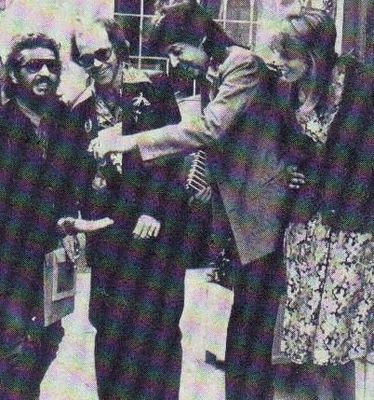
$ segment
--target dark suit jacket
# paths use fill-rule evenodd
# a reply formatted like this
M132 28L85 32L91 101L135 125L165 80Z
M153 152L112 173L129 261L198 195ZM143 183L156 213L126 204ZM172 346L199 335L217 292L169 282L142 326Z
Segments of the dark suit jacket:
M15 102L10 100L0 111L0 282L0 349L5 352L20 343L31 325L43 326L43 269L44 255L55 248L60 237L56 231L56 225L59 218L68 215L73 216L77 209L73 196L74 192L72 186L77 157L73 132L67 129L66 124L69 119L67 109L60 103L51 104L51 111L43 123L45 135L48 139L48 147L44 151L29 119L22 113ZM38 318L32 322L34 315Z
M177 125L138 134L138 144L143 161L149 161L177 153L186 152L199 148L208 148L213 156L212 170L218 185L219 192L233 233L241 262L245 264L275 250L279 244L284 223L283 219L285 200L287 193L286 184L283 178L286 162L282 159L281 142L283 133L281 129L282 112L272 98L273 77L262 60L243 48L235 46L228 48L227 57L217 70L213 81L211 94L213 98L205 108L203 117L197 115Z
M176 222L183 218L184 209L187 205L187 197L180 177L179 170L182 159L174 158L165 163L146 167L136 155L124 155L122 165L122 173L118 172L109 162L102 170L107 182L107 187L99 191L92 189L92 182L97 170L97 164L92 155L86 152L78 172L82 214L87 218L110 217L115 221L113 226L89 236L87 242L89 259L92 263L92 291L99 293L121 293L122 285L126 285L129 268L150 268L150 257L156 258L158 267L165 269L174 257L170 254L179 248L179 235ZM180 119L179 110L172 90L165 76L159 72L146 72L132 68L124 71L122 89L118 102L122 106L123 118L123 136L147 129L157 128L167 124L179 123ZM81 149L87 149L90 140L98 134L98 128L94 94L89 90L87 98L82 98L73 108L73 122L81 139ZM150 215L162 222L160 233L156 240L145 240L133 239L132 233L138 218L143 214Z
M138 158L130 155L122 158L122 173L118 172L114 166L109 162L101 170L107 181L107 188L99 191L93 190L92 182L97 170L97 163L87 151L80 171L77 171L82 205L82 211L87 218L95 218L107 216L114 218L116 224L131 232L134 228L138 217L143 214L151 215L157 219L163 219L168 199L172 196L179 165L179 160L173 160L158 166L145 167ZM180 114L172 91L165 76L159 72L147 72L131 68L124 71L121 95L117 100L123 111L123 135L128 135L142 130L155 128L180 121ZM86 150L91 139L98 135L98 125L95 104L95 96L90 87L74 105L72 111L72 119L81 141L81 148Z

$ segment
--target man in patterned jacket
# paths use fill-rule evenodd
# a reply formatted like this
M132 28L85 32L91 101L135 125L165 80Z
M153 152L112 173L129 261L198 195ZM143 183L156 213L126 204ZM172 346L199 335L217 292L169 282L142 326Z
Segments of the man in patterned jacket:
M81 167L81 187L86 189L82 196L82 209L90 219L109 215L114 221L114 225L105 231L88 237L88 260L92 268L92 279L90 309L90 319L97 330L95 348L96 374L100 399L178 399L181 363L181 351L179 321L183 308L184 284L184 261L176 259L176 251L183 236L176 227L183 223L181 208L186 205L186 196L178 179L179 159L147 168L135 157L119 157L115 155L97 161L87 152L85 163ZM82 138L81 146L86 149L91 139L100 134L101 130L122 121L124 135L179 122L180 115L173 93L164 76L160 72L148 73L128 66L128 43L121 28L113 21L101 21L94 22L89 32L76 32L72 39L72 59L85 70L93 81L93 85L87 89L73 107L74 122Z

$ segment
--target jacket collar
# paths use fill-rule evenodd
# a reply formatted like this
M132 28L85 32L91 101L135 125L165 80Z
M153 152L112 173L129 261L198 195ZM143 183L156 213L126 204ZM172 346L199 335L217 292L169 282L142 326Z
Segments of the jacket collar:
M137 69L126 64L122 71L122 84L127 84L148 83L152 83L148 73L140 69ZM93 82L81 93L71 105L71 109L75 109L78 105L95 96L95 87Z
M2 113L3 117L11 123L11 126L24 127L31 127L32 125L31 119L27 116L25 112L22 111L17 103L15 99L11 99L5 103L2 109Z
M95 94L95 92L94 83L91 83L88 87L81 92L81 93L71 105L71 109L73 110L74 109L80 104L84 102L90 98L93 98Z

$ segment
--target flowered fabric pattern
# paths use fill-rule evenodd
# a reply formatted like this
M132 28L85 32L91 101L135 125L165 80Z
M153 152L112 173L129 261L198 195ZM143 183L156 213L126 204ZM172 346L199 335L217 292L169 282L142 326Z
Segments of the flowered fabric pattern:
M374 300L374 239L372 233L336 232L322 223L321 215L317 213L311 220L304 224L290 224L285 234L284 250L288 284L281 342L281 351L288 360L299 364L310 362L320 365L333 364L344 364L351 360L364 357L372 350L372 335ZM344 72L335 70L333 76L333 82L329 93L331 101L330 114L318 118L313 111L309 119L299 120L305 133L322 145L326 142L328 129L337 111L342 92Z
M104 101L100 96L96 95L95 101L96 109L97 121L99 130L111 127L118 123L122 121L122 108L113 104L109 104ZM121 174L122 168L122 153L113 153L98 161L98 170L92 182L92 186L94 189L99 191L105 189L107 186L107 182L101 169L109 163L114 165L119 174Z
M341 232L334 232L322 223L320 214L305 224L292 224L288 227L285 238L285 246L288 280L288 292L284 322L284 328L281 349L292 362L299 363L311 362L322 365L329 363L345 363L353 359L364 357L370 350L371 328L373 321L374 289L374 239L372 234L365 234Z

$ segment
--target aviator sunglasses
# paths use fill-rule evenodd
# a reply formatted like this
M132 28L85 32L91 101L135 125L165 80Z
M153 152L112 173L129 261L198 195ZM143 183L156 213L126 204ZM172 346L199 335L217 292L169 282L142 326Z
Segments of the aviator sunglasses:
M107 48L105 49L100 49L96 51L92 54L84 54L79 57L78 61L79 65L83 67L84 68L89 68L93 66L94 64L95 59L101 62L105 62L109 60L112 55L112 48Z
M20 66L20 68L24 68L27 72L32 73L36 73L40 71L43 67L45 65L48 69L50 73L56 74L60 72L61 68L60 62L56 60L42 59L33 59L35 60L31 60L24 64Z

